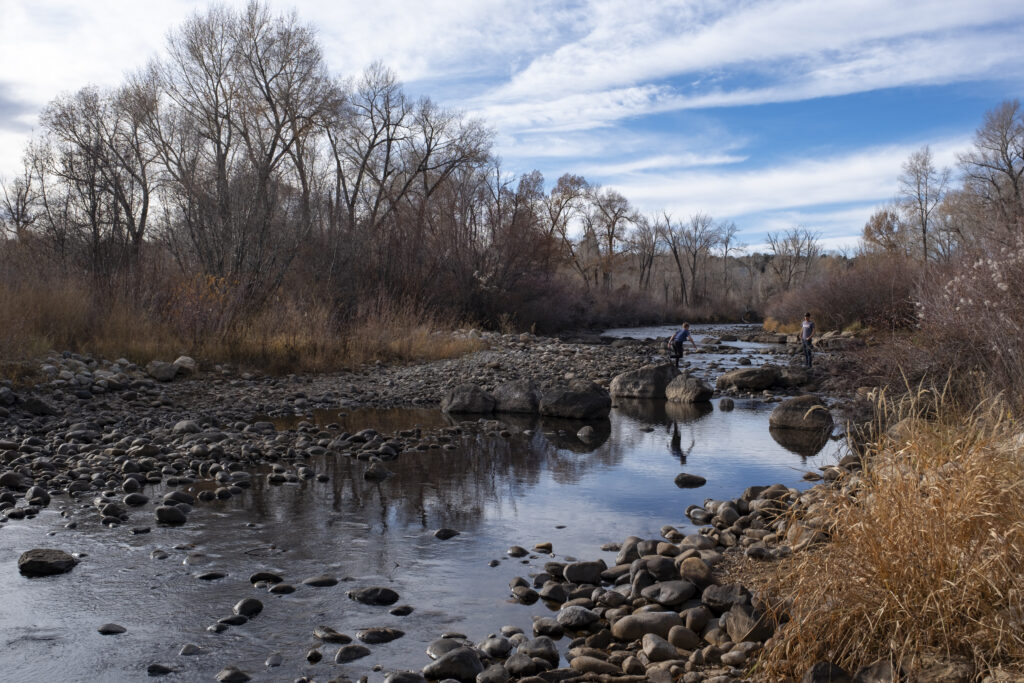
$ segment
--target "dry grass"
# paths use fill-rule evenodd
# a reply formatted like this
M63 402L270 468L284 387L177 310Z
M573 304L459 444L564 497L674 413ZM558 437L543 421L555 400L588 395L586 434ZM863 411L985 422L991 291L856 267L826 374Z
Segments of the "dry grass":
M73 350L113 359L124 356L141 365L153 359L171 360L181 354L189 354L206 363L228 362L277 374L291 372L324 372L350 368L372 361L418 361L454 357L483 348L480 340L450 334L456 323L412 306L375 302L362 306L352 318L339 324L325 306L309 305L296 299L277 301L260 313L221 329L197 328L194 308L182 313L182 306L162 306L125 297L107 298L96 294L88 284L64 280L51 285L32 287L0 286L0 318L6 322L0 330L0 376L17 381L34 365L26 362L52 350Z
M764 319L763 327L767 332L781 334L795 334L799 332L801 328L801 322L786 323L769 316Z
M999 665L1019 671L1024 662L1024 454L1019 426L994 401L963 415L940 394L927 393L895 406L881 406L892 416L913 418L889 436L880 433L867 451L868 466L853 497L837 494L828 502L833 542L820 551L803 554L773 580L772 590L788 607L789 622L777 633L776 642L762 662L771 677L798 677L817 660L828 660L850 670L884 657L911 669L931 657L971 660L980 673Z

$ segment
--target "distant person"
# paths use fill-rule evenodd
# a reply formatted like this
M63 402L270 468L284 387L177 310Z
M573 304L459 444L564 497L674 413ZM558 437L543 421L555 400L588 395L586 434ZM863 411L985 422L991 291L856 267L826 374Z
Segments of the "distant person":
M815 325L811 318L810 312L807 312L802 323L800 338L802 344L806 367L810 368L812 364L813 336L815 331Z
M682 328L676 332L670 339L670 345L673 358L674 358L676 367L678 367L680 358L683 356L683 346L685 341L689 340L694 349L698 349L689 328L689 323L683 323Z

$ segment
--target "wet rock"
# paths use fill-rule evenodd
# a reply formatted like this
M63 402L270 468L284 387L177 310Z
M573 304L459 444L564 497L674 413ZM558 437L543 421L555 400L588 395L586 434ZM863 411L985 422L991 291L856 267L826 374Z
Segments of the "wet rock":
M404 632L398 629L386 627L371 627L373 628L363 629L357 632L357 638L362 641L369 644L380 644L390 642L404 636Z
M531 658L539 658L549 662L552 666L556 666L560 658L560 655L554 642L551 638L544 636L540 636L523 643L518 648L518 653L525 655Z
M488 667L478 674L475 680L478 683L506 683L511 680L511 676L507 669L500 663L495 663Z
M156 520L161 523L171 525L180 525L187 522L187 515L178 506L163 505L156 508L155 513Z
M337 578L327 575L319 575L302 580L302 584L314 587L330 587L336 585L338 582Z
M508 555L516 558L523 557L529 554L529 552L526 548L519 546L511 546L507 552Z
M579 380L575 380L567 387L556 388L544 394L540 407L540 413L547 416L577 419L596 419L608 417L611 407L611 398L608 392L600 386L592 382Z
M146 504L149 502L149 498L143 494L136 492L127 494L123 499L123 504L130 506L141 506Z
M341 647L336 654L334 659L336 663L347 663L367 656L371 654L371 650L363 645L352 643Z
M735 405L734 400L728 397L723 397L719 402L718 406L720 411L730 411L734 409Z
M388 673L384 679L384 683L426 683L426 678L419 673L407 671L397 671Z
M126 633L127 629L119 624L109 623L101 625L97 630L101 635L113 635Z
M348 592L348 597L361 603L369 605L391 605L398 601L399 597L398 593L391 589L386 587L369 587L361 589L355 590Z
M666 398L666 387L679 375L679 371L671 362L644 366L638 369L622 373L613 378L609 386L610 395L616 397L641 398Z
M147 674L152 677L167 675L175 670L168 666L158 663L152 663L147 668Z
M260 582L264 582L272 584L276 584L282 582L283 578L277 574L271 572L261 571L262 572L257 572L251 575L249 579L250 583L255 584Z
M465 383L452 388L441 402L441 411L452 413L488 413L493 411L495 407L495 398L475 384Z
M674 482L677 487L682 488L696 488L705 485L708 481L702 476L686 473L680 473L675 478Z
M724 373L717 378L716 385L719 390L732 389L743 391L760 391L772 387L778 379L779 375L777 368L769 366L742 368Z
M410 605L401 605L393 608L389 610L389 614L396 616L406 616L412 613L415 609Z
M272 668L280 666L283 662L283 656L279 653L276 652L269 655L265 662L265 666Z
M431 642L426 649L426 654L432 659L438 659L448 653L466 645L459 640L447 638L441 638Z
M230 666L221 670L216 676L216 680L222 683L245 683L251 679L250 675L234 666Z
M447 540L456 536L461 532L448 528L442 528L435 531L434 536L441 540Z
M316 626L313 631L313 636L324 642L339 644L347 644L352 642L352 638L329 627L325 626Z
M190 643L183 645L179 651L179 656L192 656L200 654L201 648L194 644Z
M561 624L555 619L548 617L540 617L534 619L532 628L535 636L545 636L558 640L564 635L564 630Z
M713 395L713 389L700 379L696 377L684 375L678 375L666 386L665 395L668 401L682 403L701 403L709 401Z
M471 649L467 647L460 647L445 654L423 668L422 673L427 679L444 679L451 678L460 681L474 681L478 675L484 671L484 667L478 655Z
M769 427L777 429L789 429L813 431L829 431L833 424L832 416L822 400L816 396L807 395L789 399L779 404L773 411L769 419Z
M234 614L251 618L259 614L263 609L263 603L257 599L251 598L244 598L234 605L233 610Z
M196 576L197 579L205 581L209 581L218 580L226 577L227 576L226 572L213 570L201 573Z
M29 577L38 577L62 574L68 572L78 563L77 559L62 550L52 549L34 549L25 552L19 557L18 564L19 572L23 575Z

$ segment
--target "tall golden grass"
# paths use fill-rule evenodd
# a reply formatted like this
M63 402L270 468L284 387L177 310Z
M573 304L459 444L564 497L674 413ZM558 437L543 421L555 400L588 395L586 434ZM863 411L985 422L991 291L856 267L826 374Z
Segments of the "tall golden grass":
M930 658L967 660L979 674L998 666L1024 671L1024 446L1019 425L995 400L963 412L941 391L912 393L909 400L890 402L880 396L880 412L900 421L898 429L878 430L864 455L865 467L852 497L836 490L826 505L833 541L820 550L800 554L773 579L772 592L786 605L789 620L776 635L776 642L761 661L770 675L782 679L797 678L818 660L828 660L852 671L877 659L888 659L911 671Z
M351 318L340 323L333 318L325 305L305 304L297 298L277 300L262 311L225 327L196 334L194 326L183 324L174 305L162 307L123 296L103 297L87 284L65 279L46 286L27 287L0 285L0 317L5 323L0 329L0 362L7 377L19 372L23 361L45 354L49 350L85 352L112 359L124 356L137 364L187 353L206 363L229 362L273 373L334 371L373 361L415 361L454 357L483 348L481 340L450 334L458 322L408 304L374 301L361 306Z

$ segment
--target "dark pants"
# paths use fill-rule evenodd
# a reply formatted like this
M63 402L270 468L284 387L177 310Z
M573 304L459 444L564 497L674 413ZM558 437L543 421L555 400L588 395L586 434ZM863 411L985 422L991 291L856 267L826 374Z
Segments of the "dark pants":
M805 339L802 340L803 350L806 365L809 369L812 365L812 344L811 340Z
M679 361L683 356L683 342L671 342L671 354L674 360L676 365L678 366Z

